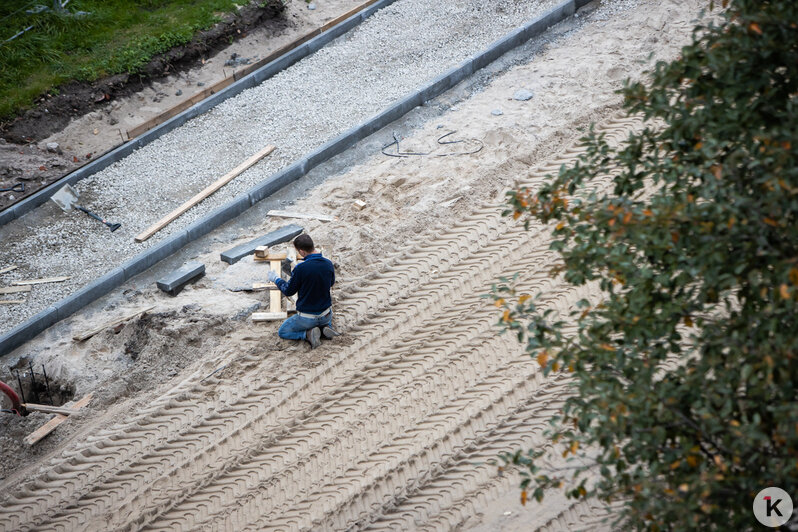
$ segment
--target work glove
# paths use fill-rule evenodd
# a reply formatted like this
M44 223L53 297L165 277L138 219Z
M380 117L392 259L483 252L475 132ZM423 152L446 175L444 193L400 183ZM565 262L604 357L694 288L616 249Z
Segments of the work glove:
M274 282L278 279L280 278L280 277L277 272L270 270L269 269L267 276L267 277L270 282Z

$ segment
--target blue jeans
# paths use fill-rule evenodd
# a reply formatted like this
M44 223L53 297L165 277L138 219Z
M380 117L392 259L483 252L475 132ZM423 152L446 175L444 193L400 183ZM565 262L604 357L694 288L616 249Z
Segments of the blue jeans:
M317 318L309 318L301 317L297 313L282 323L278 331L278 336L285 339L300 340L306 339L305 332L316 327L322 327L329 326L332 321L332 310L327 314Z

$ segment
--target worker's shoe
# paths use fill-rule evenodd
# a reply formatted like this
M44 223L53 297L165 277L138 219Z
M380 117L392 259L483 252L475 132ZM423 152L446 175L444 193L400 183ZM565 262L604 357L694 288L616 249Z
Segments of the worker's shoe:
M321 333L325 339L331 339L335 337L340 336L340 333L334 330L331 326L326 326L321 329Z
M315 327L306 331L306 339L310 344L312 349L314 349L320 345L321 341L321 330L317 327Z

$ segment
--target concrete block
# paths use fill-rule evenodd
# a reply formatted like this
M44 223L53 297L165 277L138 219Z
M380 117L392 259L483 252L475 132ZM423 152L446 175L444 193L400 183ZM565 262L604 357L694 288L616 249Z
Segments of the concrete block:
M127 278L122 267L118 267L90 283L71 295L59 301L54 305L58 310L58 319L59 321L65 318L101 297L105 295L125 282Z
M58 313L57 309L53 306L48 308L37 314L0 337L0 357L9 353L24 343L33 339L41 332L56 322Z
M304 175L302 168L304 161L300 160L299 162L295 163L266 179L251 189L247 194L250 199L250 206L254 204L275 192L284 186L298 179Z
M125 273L125 280L130 279L146 270L155 264L171 255L180 249L189 242L187 231L184 230L176 234L171 235L154 246L149 248L144 252L124 263L121 266Z
M302 233L303 228L295 224L291 224L245 243L224 252L220 255L221 260L226 262L231 265L248 255L254 254L256 248L260 246L272 246L292 239Z
M189 283L197 280L203 276L205 272L205 265L199 262L193 261L187 263L180 268L168 274L164 277L156 282L157 287L170 295L175 296Z
M232 201L213 211L190 225L186 230L188 234L188 241L193 241L203 236L214 229L231 220L245 211L251 206L248 195L244 194L237 197Z

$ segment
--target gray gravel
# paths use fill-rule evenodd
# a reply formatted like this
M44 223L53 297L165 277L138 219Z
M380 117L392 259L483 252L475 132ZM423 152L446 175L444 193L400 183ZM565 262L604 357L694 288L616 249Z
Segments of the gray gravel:
M97 222L77 212L66 214L50 203L0 229L3 250L0 267L16 262L20 269L0 276L0 286L16 279L68 275L73 277L66 283L35 286L25 305L0 306L0 331L4 332L91 281L244 192L297 159L384 108L556 4L557 0L495 0L487 3L482 0L400 0L374 14L354 30L280 74L222 104L77 185L83 203L110 220L123 223L121 229L112 234ZM133 237L220 176L269 143L277 146L277 151L144 243L134 243Z

